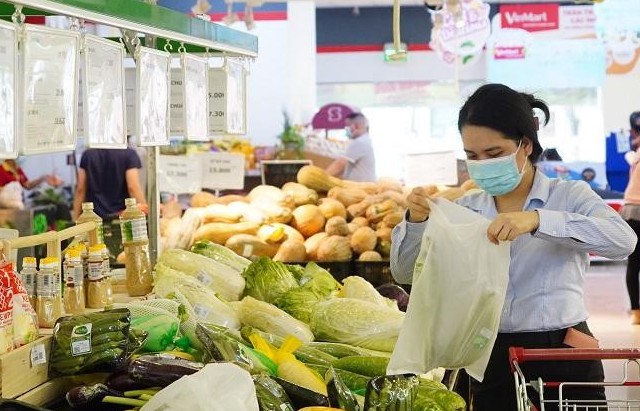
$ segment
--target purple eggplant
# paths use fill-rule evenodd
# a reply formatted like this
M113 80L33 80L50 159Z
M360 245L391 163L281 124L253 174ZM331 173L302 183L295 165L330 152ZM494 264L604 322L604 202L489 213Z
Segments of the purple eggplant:
M99 384L78 386L73 388L66 393L66 400L70 406L75 409L95 409L95 405L101 402L105 396L123 396L122 392L111 389L104 384L98 383Z
M409 301L409 294L401 287L395 284L391 283L387 283L379 286L375 289L383 296L392 299L396 301L400 310L405 312Z

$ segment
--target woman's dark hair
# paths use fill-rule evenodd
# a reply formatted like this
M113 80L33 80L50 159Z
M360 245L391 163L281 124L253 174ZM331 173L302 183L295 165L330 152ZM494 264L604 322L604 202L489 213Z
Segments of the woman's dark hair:
M537 131L538 125L534 116L533 109L540 109L545 114L544 125L548 123L550 115L549 109L545 102L536 98L530 94L518 92L502 84L486 84L477 89L468 99L459 111L458 128L461 133L463 127L467 125L486 127L500 132L518 144L525 136L533 142L533 150L529 157L531 163L536 163L543 150L539 142Z

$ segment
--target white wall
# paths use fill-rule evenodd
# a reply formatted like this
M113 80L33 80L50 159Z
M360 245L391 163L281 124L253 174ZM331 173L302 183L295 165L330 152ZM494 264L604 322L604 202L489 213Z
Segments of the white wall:
M633 72L622 75L610 75L606 76L605 83L602 89L602 101L604 124L604 128L606 132L622 129L629 130L629 116L631 112L640 110L640 63Z

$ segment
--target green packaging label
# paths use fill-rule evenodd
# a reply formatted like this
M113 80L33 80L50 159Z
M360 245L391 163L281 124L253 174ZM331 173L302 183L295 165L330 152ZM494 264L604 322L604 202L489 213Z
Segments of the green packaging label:
M122 243L129 242L143 241L148 240L146 220L144 217L139 219L132 220L126 221L121 223L121 227Z
M92 349L91 344L91 336L92 324L88 322L87 324L76 326L73 328L71 336L71 352L73 356L77 356L86 354L91 353Z

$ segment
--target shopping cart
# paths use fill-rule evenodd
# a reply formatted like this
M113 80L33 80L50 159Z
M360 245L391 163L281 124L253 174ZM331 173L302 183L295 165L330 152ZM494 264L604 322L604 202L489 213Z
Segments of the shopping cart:
M632 364L640 368L640 349L576 349L572 348L548 349L526 349L519 347L510 347L509 352L509 359L515 380L517 404L517 411L538 411L530 399L529 393L537 393L540 404L539 411L544 411L546 406L553 404L561 411L590 411L613 410L640 411L640 395L637 399L615 400L609 398L605 401L599 401L597 406L593 400L583 401L567 398L563 391L570 387L640 387L640 381L632 381L629 376L629 369ZM623 375L621 381L607 381L599 383L587 382L561 382L543 381L540 377L536 380L527 381L519 365L525 362L536 361L578 361L580 360L623 360ZM558 389L558 399L544 399L545 389Z

